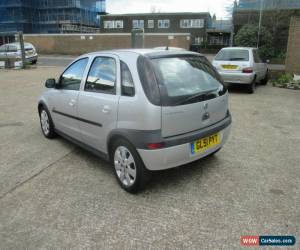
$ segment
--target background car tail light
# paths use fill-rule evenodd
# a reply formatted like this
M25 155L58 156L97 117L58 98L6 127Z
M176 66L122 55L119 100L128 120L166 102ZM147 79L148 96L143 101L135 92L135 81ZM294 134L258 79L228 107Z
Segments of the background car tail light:
M244 68L242 72L245 73L253 73L253 68L249 67L248 68Z
M164 143L162 142L158 142L160 143L148 143L147 145L148 149L156 149L163 148L164 147Z

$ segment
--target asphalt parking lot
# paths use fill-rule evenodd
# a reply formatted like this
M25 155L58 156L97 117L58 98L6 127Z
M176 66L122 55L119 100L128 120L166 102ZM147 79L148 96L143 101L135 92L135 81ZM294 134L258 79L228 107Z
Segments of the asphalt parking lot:
M231 135L225 147L213 157L171 170L155 173L146 190L138 195L128 194L119 187L109 164L61 138L46 140L41 133L37 114L36 101L42 91L44 79L54 77L61 71L61 67L43 67L27 70L0 70L0 245L0 249L178 249L241 249L240 235L294 235L299 241L300 227L300 91L287 90L265 86L258 87L255 94L249 95L239 87L230 90L230 104L233 121ZM295 246L288 249L299 249L299 242Z

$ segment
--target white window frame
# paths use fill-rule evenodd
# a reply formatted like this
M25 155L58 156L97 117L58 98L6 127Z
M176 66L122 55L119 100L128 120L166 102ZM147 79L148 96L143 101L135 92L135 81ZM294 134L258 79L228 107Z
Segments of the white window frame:
M151 29L156 28L154 27L155 25L154 20L152 19L150 20L148 20L148 28Z
M168 19L160 19L162 20L158 20L158 28L161 29L166 29L170 28L170 20Z
M104 29L123 29L124 25L123 27L123 20L107 20L105 21L104 22Z
M113 21L109 20L105 21L104 22L104 29L113 29L114 25Z
M203 37L195 37L195 45L201 45L203 43L204 39Z
M123 29L124 25L123 24L123 20L116 20L115 19L114 28L119 29Z
M204 28L204 19L181 19L180 22L180 28Z
M140 20L134 19L132 22L132 27L133 29L144 28L144 20Z

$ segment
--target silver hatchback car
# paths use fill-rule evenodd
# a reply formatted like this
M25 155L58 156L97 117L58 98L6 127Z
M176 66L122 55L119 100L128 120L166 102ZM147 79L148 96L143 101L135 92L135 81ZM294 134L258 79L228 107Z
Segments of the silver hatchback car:
M254 93L255 89L256 83L267 84L268 78L268 71L267 64L262 61L256 48L238 47L229 47L221 49L214 59L212 64L217 70L220 74L226 83L231 84L237 83L238 84L245 84L249 93Z
M20 43L14 42L16 43L3 44L5 45L0 46L0 58L6 58L10 59L21 60L22 55L21 52L21 47ZM34 46L30 43L24 43L25 55L26 62L32 64L36 64L38 59L38 55Z
M231 121L231 117L228 107L228 92L219 75L206 58L200 54L186 51L150 50L120 50L90 53L79 57L67 67L58 80L48 79L45 84L47 89L40 98L38 104L38 109L42 131L47 138L52 138L58 134L108 160L113 164L115 174L119 183L126 191L134 193L143 188L149 178L151 171L173 168L199 159L217 152L224 144L229 134Z

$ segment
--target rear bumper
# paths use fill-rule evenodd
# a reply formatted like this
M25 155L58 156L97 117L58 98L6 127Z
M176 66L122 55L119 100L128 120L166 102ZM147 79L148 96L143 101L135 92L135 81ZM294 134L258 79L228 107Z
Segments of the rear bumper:
M222 71L218 73L223 77L224 82L229 83L246 84L250 84L253 82L255 75L254 73L240 73L224 72Z
M225 124L223 120L220 124L215 124L218 126L211 126L214 128L210 128L211 133L208 134L201 131L198 132L199 136L197 139L219 132L221 136L221 140L220 144L216 146L203 151L194 155L191 154L191 147L190 143L196 139L194 139L182 144L171 146L165 148L153 150L141 149L137 149L147 169L153 171L158 170L162 170L171 168L186 164L202 158L216 151L222 147L226 142L230 132L231 124L231 116L228 123L228 119ZM175 141L179 141L176 138ZM192 137L196 138L195 136ZM223 125L226 124L226 126Z

